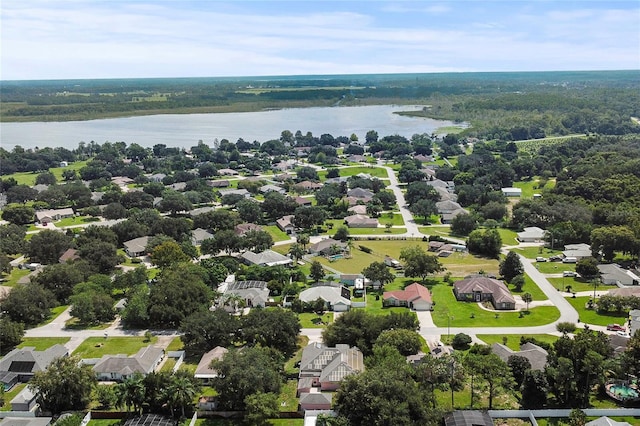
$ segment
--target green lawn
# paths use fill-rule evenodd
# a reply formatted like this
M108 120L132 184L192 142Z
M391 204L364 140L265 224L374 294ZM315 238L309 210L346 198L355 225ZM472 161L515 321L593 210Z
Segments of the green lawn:
M343 167L338 169L341 177L347 177L356 175L361 173L365 173L378 178L388 178L388 175L386 169L371 165L373 166L355 166ZM322 181L326 180L327 170L323 170L318 172L319 177Z
M616 323L622 325L624 325L628 317L627 312L600 314L594 310L587 309L585 305L592 298L588 297L570 297L566 300L575 308L579 315L579 320L584 323L605 326L612 323Z
M298 317L300 321L302 328L323 328L330 323L333 322L333 312L328 312L324 313L321 317L314 313L308 312L298 313Z
M274 225L270 226L263 226L263 230L264 230L269 233L272 237L274 242L290 240L291 236L287 234Z
M507 311L493 312L482 309L475 303L457 301L453 293L453 287L442 284L431 288L433 299L436 303L432 315L434 323L439 327L447 327L449 322L446 317L451 316L450 327L479 327L534 326L547 324L559 319L560 313L557 308L552 306L545 306L533 308L521 318L519 312Z
M0 411L11 411L11 406L10 401L14 398L26 387L26 383L21 383L16 385L9 391L4 393L4 405L1 406Z
M110 337L106 338L100 337L91 337L86 339L72 354L77 355L83 358L99 358L107 354L114 355L119 354L134 355L140 348L152 345L158 340L157 336L153 336L148 343L143 336L137 337Z
M534 193L540 193L544 189L552 189L555 185L555 180L551 179L547 180L544 187L540 188L540 178L536 176L532 179L527 181L522 181L514 182L513 185L514 187L522 189L522 198L532 198Z
M184 346L182 341L180 337L175 337L170 343L167 348L166 350L167 352L172 351L177 351L184 350Z
M388 214L384 214L379 217L379 223L383 225L390 223L394 226L404 226L405 224L401 213L393 213L393 216L390 218Z
M521 296L525 293L531 293L533 301L538 301L547 300L548 298L544 293L530 277L525 273L525 283L521 291L517 292L514 287L514 286L509 284L508 286L512 294Z
M434 235L446 238L451 236L450 231L450 227L441 225L433 225L431 226L423 226L418 228L420 232L426 235ZM460 238L463 239L465 238Z
M517 245L518 243L517 239L517 234L515 231L508 229L503 228L499 228L497 229L501 237L503 246Z
M570 277L561 277L559 278L548 278L548 281L553 284L555 288L565 291L567 286L571 286L571 290L574 292L590 291L593 292L594 288L593 283L584 280L580 278ZM614 286L598 285L596 289L597 291L601 291L608 290L614 288Z
M349 234L354 235L384 235L399 234L403 234L407 232L407 229L403 227L401 228L392 228L388 229L381 227L376 228L349 228Z
M47 349L57 344L61 344L63 345L68 342L71 338L63 337L41 337L37 338L33 337L23 337L22 342L17 346L18 348L31 347L35 347L35 350L42 351Z
M2 285L11 287L15 286L20 279L30 274L31 272L30 270L26 269L12 268L12 269L9 275L5 277L4 276L5 280Z
M513 251L521 255L522 255L528 259L534 259L540 256L544 257L548 259L550 256L555 255L562 253L562 251L558 250L552 250L542 246L537 247L530 247L514 248Z
M492 345L494 343L498 343L503 344L503 337L507 337L507 342L506 346L515 351L520 350L520 337L531 338L535 338L536 340L552 344L560 337L548 334L530 334L502 335L498 335L492 334L490 335L482 334L477 336L477 338L483 341L488 345Z
M298 405L298 398L296 397L297 387L297 380L287 380L285 384L281 388L279 396L280 407L280 411L297 411Z
M54 223L56 227L61 228L63 227L78 226L93 222L99 222L99 219L91 216L75 216L68 218L64 218Z
M166 372L172 372L174 367L176 364L176 359L174 358L167 358L161 369L161 371Z
M565 271L575 271L575 264L558 262L536 262L535 265L537 269L541 272L545 274L559 274Z
M38 173L26 172L21 172L3 176L4 179L12 178L16 179L18 184L25 184L31 186L35 185L35 183ZM63 182L62 175L63 171L68 170L75 170L77 171L86 165L88 161L79 161L71 163L66 167L60 167L50 168L49 171L53 173L56 178L58 183Z

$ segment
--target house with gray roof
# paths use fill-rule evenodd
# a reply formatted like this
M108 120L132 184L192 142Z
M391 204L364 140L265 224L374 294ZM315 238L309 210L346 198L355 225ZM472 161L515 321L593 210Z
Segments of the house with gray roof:
M372 191L365 189L357 187L352 189L347 192L347 196L365 200L369 200L372 199L375 194Z
M444 201L440 201L435 203L438 213L443 214L447 213L451 213L457 210L462 209L461 205L456 202L450 200L446 200Z
M201 245L204 240L209 239L214 237L214 235L208 231L202 228L198 228L192 231L192 245L197 246Z
M24 387L10 402L11 406L11 411L24 412L30 412L35 408L37 404L36 395L33 390L28 387Z
M454 218L459 215L462 214L469 214L469 211L463 208L461 208L452 212L444 213L441 214L441 220L442 224L451 224Z
M531 370L543 371L547 363L548 353L546 350L539 346L532 343L526 343L520 346L520 351L514 351L503 344L495 343L492 346L492 352L499 356L504 362L508 361L509 357L514 356L520 356L526 358L531 364Z
M200 380L203 384L207 384L214 378L218 377L217 371L211 368L211 363L215 360L219 361L223 359L224 356L229 350L221 346L218 346L213 349L205 353L201 358L195 371L194 376L195 378Z
M623 421L617 421L605 416L599 418L586 423L585 422L585 426L632 426L629 422Z
M247 251L242 254L241 257L245 263L249 265L270 266L287 266L293 263L292 259L279 253L269 249L259 253L255 253L251 251Z
M225 196L226 195L239 195L245 198L250 198L251 194L248 190L244 189L220 189L218 191L221 197Z
M236 235L243 236L246 234L250 231L260 231L264 229L259 225L252 223L242 223L235 226L234 231Z
M324 391L331 391L336 390L339 386L341 381L347 376L364 370L363 353L356 347L350 347L345 344L339 344L334 347L328 347L321 343L315 342L310 344L303 349L299 370L298 396L304 393L310 393L312 388L318 388Z
M56 209L40 210L35 212L37 222L42 223L42 224L49 223L74 216L74 212L72 208L63 208L61 209Z
M262 194L266 194L270 192L276 192L282 194L286 194L286 190L283 188L279 186L271 184L267 184L260 187L259 190Z
M29 381L36 372L45 370L54 359L68 356L68 349L62 345L57 344L43 351L36 351L34 347L27 347L14 349L5 355L0 361L0 380L5 390L11 389L15 384Z
M326 393L321 392L316 388L311 388L309 392L305 392L300 394L299 401L299 410L303 411L312 410L331 410L332 398L333 394L325 392Z
M342 286L337 287L335 286L320 285L306 289L299 294L299 299L303 302L308 303L312 303L319 299L324 300L327 308L330 310L337 312L343 312L349 310L351 306L350 293L346 287Z
M574 258L577 260L584 258L591 257L592 253L590 245L585 243L575 244L565 245L563 253L563 258Z
M368 217L370 216L359 214L348 216L344 218L344 223L350 228L377 228L379 223L377 219Z
M295 233L295 226L293 223L294 215L286 215L276 220L276 224L278 228L284 232L285 232L290 235Z
M631 271L623 268L617 264L601 264L597 266L600 273L600 277L603 284L608 285L625 286L640 285L640 277Z
M546 231L538 227L525 227L522 232L517 232L517 238L519 242L540 242L544 241L544 238L546 234Z
M475 302L479 302L490 301L496 310L511 310L515 309L515 300L505 284L499 280L483 276L471 276L453 283L453 290L457 300L462 301Z
M231 275L218 287L218 291L223 294L221 299L224 305L224 302L233 299L240 298L246 307L264 307L269 300L269 290L265 281L235 281L235 275ZM228 304L224 306L233 311L238 310L238 306L231 306Z
M131 257L137 257L146 255L146 248L148 244L149 238L148 236L143 236L127 241L122 244L124 244L125 252Z
M124 354L112 355L105 355L97 361L93 367L93 370L98 380L109 381L122 381L136 374L140 374L144 376L156 370L164 357L164 349L153 346L148 346L140 349L134 356L128 356ZM86 363L92 363L89 359Z
M320 241L314 244L309 247L309 252L313 254L326 255L332 254L332 251L336 248L343 253L347 247L346 243L332 238L328 238Z

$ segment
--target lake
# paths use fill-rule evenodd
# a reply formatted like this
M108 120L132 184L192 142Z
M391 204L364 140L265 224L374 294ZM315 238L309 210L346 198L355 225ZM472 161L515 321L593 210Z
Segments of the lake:
M452 126L452 122L422 118L406 117L392 113L396 111L419 110L422 106L385 105L381 106L302 108L240 113L200 114L177 114L157 115L84 121L0 123L0 145L9 152L17 145L27 148L44 147L63 147L74 150L81 141L87 142L94 141L98 143L123 141L128 144L136 143L148 148L158 143L173 147L188 148L197 144L200 139L210 145L214 139L227 139L234 142L241 138L250 142L256 140L260 142L279 138L282 130L289 130L294 133L299 130L305 135L309 130L315 136L328 133L334 136L350 136L353 132L363 141L368 130L376 130L380 137L397 134L410 138L413 134L432 133L439 127Z

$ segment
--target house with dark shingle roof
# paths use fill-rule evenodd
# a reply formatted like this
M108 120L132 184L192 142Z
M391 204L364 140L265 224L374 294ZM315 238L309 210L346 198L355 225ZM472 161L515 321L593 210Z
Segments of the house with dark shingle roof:
M476 302L481 302L490 301L496 310L511 310L515 309L515 300L505 284L501 281L483 276L471 276L453 283L453 290L457 300L461 301Z
M0 381L6 390L10 389L17 383L29 381L36 372L45 370L54 359L68 356L68 349L61 344L57 344L43 351L36 351L34 347L17 348L12 350L0 360Z
M131 257L137 257L142 256L146 254L146 247L148 244L149 238L147 235L142 237L136 238L122 243L124 244L125 252Z
M530 362L532 370L536 370L543 371L547 363L548 353L546 350L539 346L532 343L527 343L520 346L520 351L514 351L508 347L502 344L494 343L491 348L493 353L497 355L506 363L511 356L520 356L526 358Z
M133 376L135 374L141 374L145 376L156 370L164 356L164 349L153 346L148 346L140 349L134 356L128 356L123 354L113 355L105 355L97 361L93 368L93 370L98 380L109 381L121 381Z

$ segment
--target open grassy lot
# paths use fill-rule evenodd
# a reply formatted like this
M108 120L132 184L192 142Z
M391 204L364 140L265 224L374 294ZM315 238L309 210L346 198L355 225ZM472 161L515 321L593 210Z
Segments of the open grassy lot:
M298 317L300 321L302 328L323 328L330 323L333 322L333 313L329 312L325 313L321 316L311 312L298 313Z
M18 348L31 347L35 347L35 350L42 351L47 349L57 344L61 344L63 345L68 342L71 338L63 337L23 337L22 342L17 346Z
M497 229L501 237L503 246L517 245L518 244L517 237L517 233L514 231L509 229L499 228Z
M517 398L514 392L505 392L493 399L493 409L517 409L519 405ZM471 398L471 390L468 383L463 390L454 392L454 407L458 409L469 409ZM446 411L451 409L451 390L440 390L436 389L434 395L436 399L438 407ZM474 400L473 409L488 409L488 394L486 390L481 390L479 394L474 395L473 402ZM478 392L477 388L474 392Z
M399 213L393 213L392 217L389 217L389 214L384 214L379 217L379 223L383 225L390 223L394 226L404 226L405 224L402 215Z
M450 226L440 225L434 225L430 226L424 226L418 228L420 232L426 235L434 235L439 236L444 238L451 237L450 230Z
M23 184L31 186L35 185L36 180L38 173L26 172L20 172L7 175L3 176L3 179L14 178L19 184ZM62 173L66 170L74 170L78 171L87 164L87 161L79 161L71 163L66 167L60 167L50 168L49 171L53 173L59 183L63 181L62 177Z
M541 272L545 274L559 274L565 271L575 271L575 264L558 262L536 262L535 265L537 269Z
M588 309L586 307L587 302L592 298L588 297L579 297L573 298L571 297L566 300L575 308L579 315L579 320L584 323L605 326L608 324L615 323L622 325L626 322L628 316L626 312L615 313L599 314L596 310Z
M525 273L525 283L521 291L518 292L513 285L508 284L509 289L512 294L521 296L525 293L531 293L533 301L538 301L547 300L548 298L544 293L532 279Z
M528 259L535 259L540 256L544 257L548 259L550 256L562 254L562 250L552 250L542 246L538 247L524 247L514 248L513 251L521 255L522 255Z
M387 179L388 175L386 169L373 165L371 166L355 166L343 167L339 168L339 175L342 177L347 177L356 175L362 173L368 174L374 177ZM319 177L322 181L326 180L327 171L323 170L318 172Z
M263 226L263 230L264 230L269 233L272 237L274 242L290 240L291 236L287 234L277 227L278 226L273 225L271 226Z
M562 277L560 278L548 278L548 281L553 284L555 288L565 291L567 286L571 286L571 291L576 292L589 291L593 292L594 288L593 283L584 280L580 278L568 277ZM597 291L605 291L610 289L617 288L614 286L598 285L596 288Z
M480 308L477 303L461 302L456 300L451 286L442 284L431 287L433 299L436 303L432 315L435 326L442 327L448 326L447 316L451 316L450 327L478 327L535 326L551 323L559 318L560 312L554 306L532 307L528 313L524 312L521 318L519 312L507 311L493 312Z
M555 179L550 179L546 181L543 187L540 186L540 178L537 176L532 179L527 181L522 181L514 182L513 185L514 187L522 189L522 198L532 198L534 193L540 193L544 189L552 189L555 185Z
M494 343L498 343L503 344L503 337L507 337L507 342L506 346L515 351L518 351L520 348L520 337L531 338L535 338L536 340L552 344L560 337L548 334L539 334L505 335L489 335L483 334L475 336L477 337L488 345L492 345Z
M158 340L157 336L152 336L151 340L147 341L143 336L137 337L110 337L106 338L100 337L91 337L86 339L72 354L77 355L83 358L98 358L108 354L114 355L119 354L134 355L140 348L152 345Z

